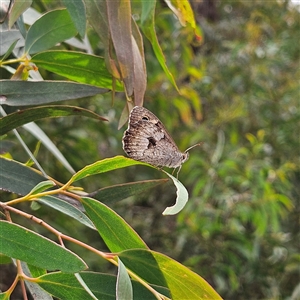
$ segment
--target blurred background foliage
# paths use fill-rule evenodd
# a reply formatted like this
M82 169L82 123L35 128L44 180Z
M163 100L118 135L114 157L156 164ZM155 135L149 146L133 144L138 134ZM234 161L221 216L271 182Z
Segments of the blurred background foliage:
M167 79L156 59L148 41L144 38L148 77L148 84L144 104L162 120L181 150L200 141L204 142L202 146L191 151L189 160L183 165L179 178L191 193L189 203L178 216L162 217L161 212L174 201L174 189L171 184L161 186L145 195L125 200L112 206L141 236L150 248L161 252L181 262L202 276L226 299L300 299L299 268L300 261L299 242L299 197L300 193L299 142L299 9L288 1L205 1L191 1L197 21L203 33L201 41L195 39L191 29L182 27L162 2L156 9L156 30L169 67L180 89L180 95ZM121 141L124 127L118 131L118 122L125 100L124 94L117 94L112 107L111 95L100 95L88 101L84 99L67 102L84 107L108 117L109 123L103 124L90 119L70 118L44 120L37 123L50 137L76 170L97 160L123 153ZM120 170L111 175L88 178L83 185L86 191L92 191L110 184L161 177L160 172L140 167ZM48 174L65 183L70 176L42 145L37 156ZM93 241L93 232L84 233L81 225L55 213L45 216L45 220L69 224L70 232L76 238ZM96 55L102 55L101 44L90 28L90 40ZM26 155L21 153L16 143L13 153L16 160L26 161ZM23 130L23 136L33 150L36 146L36 140ZM56 79L53 74L44 72L44 79ZM46 209L41 208L41 214L50 214ZM95 247L104 248L97 240Z

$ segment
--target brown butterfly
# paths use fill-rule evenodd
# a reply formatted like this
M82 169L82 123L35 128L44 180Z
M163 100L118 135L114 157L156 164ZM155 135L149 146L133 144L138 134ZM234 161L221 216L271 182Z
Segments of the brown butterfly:
M129 116L128 128L124 133L122 141L124 150L130 158L151 164L155 166L162 167L179 168L178 173L182 165L189 157L188 151L192 148L201 144L197 144L189 148L185 151L181 152L170 135L167 131L162 123L155 115L145 108L137 106L135 106L132 110Z

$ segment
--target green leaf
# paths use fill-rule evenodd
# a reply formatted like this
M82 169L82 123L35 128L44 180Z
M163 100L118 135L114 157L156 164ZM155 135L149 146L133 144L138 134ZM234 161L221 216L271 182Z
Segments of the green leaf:
M102 238L111 252L118 252L127 249L135 248L139 248L148 249L144 242L134 230L118 215L112 210L105 205L93 199L85 197L82 197L82 203L85 209L88 216L93 222Z
M40 235L21 226L4 221L0 221L0 240L2 241L0 244L0 252L8 256L21 260L38 267L44 268L48 270L59 270L70 273L78 272L88 267L87 266L82 259L77 256L77 255Z
M23 110L20 110L2 118L0 118L0 135L5 134L11 130L30 122L45 118L53 118L58 117L69 116L73 115L90 117L96 119L106 121L108 120L100 116L89 110L74 106L60 105L48 105L50 106L36 107Z
M74 274L67 274L55 272L55 273L46 274L38 278L36 282L45 290L57 298L63 300L70 300L68 299L77 300L82 300L82 299L86 300L93 299L87 292L80 284L76 278ZM101 285L101 282L98 283ZM103 298L98 298L101 299Z
M173 12L178 18L182 26L186 26L187 21L192 26L190 27L195 28L196 26L193 11L188 0L172 0L165 0L166 3Z
M189 197L188 193L186 189L180 181L167 172L163 170L163 172L169 176L173 181L175 186L176 186L177 191L176 192L177 196L175 205L168 207L164 210L163 215L173 215L178 213L183 209L187 202Z
M9 300L10 298L10 294L12 293L6 292L4 293L0 293L0 300Z
M85 300L92 299L76 279L73 274L65 274L57 272L45 275L37 279L39 285L54 296L62 300L80 300L84 299ZM86 284L97 298L103 300L116 300L116 276L112 275L93 272L79 272L80 275ZM132 281L134 300L156 300L157 298L144 287L136 281ZM167 290L161 287L154 287L162 293L168 296Z
M50 180L45 180L47 181L43 181L37 184L30 192L30 194L37 194L42 192L56 185L55 184L54 182Z
M84 83L104 88L113 89L112 82L112 76L107 69L104 58L98 56L72 51L47 51L36 54L32 57L31 62L35 63L39 68L43 68L47 70L60 75L77 82ZM116 91L124 91L123 87L117 80L116 85Z
M0 253L0 264L8 264L12 262L11 258L7 256Z
M70 15L72 20L74 23L76 27L78 32L82 38L84 38L86 27L86 11L84 3L82 0L75 0L71 1L67 0L62 0L62 1L66 7Z
M124 265L120 259L118 257L118 271L117 276L116 295L116 299L121 300L129 300L133 299L133 292L132 285L130 279L130 278Z
M34 169L28 167L18 162L0 157L0 189L3 190L12 192L21 195L26 195L39 183L46 180L46 178L37 173Z
M9 15L9 23L8 25L10 29L13 25L24 11L25 11L31 6L32 2L32 0L24 0L20 1L15 1L12 6Z
M59 43L76 35L77 31L71 18L69 13L66 9L57 10L51 11L45 14L34 23L29 29L26 37L25 46L25 52L31 54L49 49Z
M41 276L45 274L47 274L47 270L43 269L45 268L40 268L33 265L27 264L26 265L26 266L28 270L28 271L32 277L37 277ZM25 264L23 261L22 264Z
M64 81L24 81L2 80L0 81L1 89L1 95L0 104L4 104L12 106L16 106L37 105L66 100L81 98L107 92L108 90L88 85Z
M50 196L42 196L44 197L38 199L38 202L48 206L61 212L69 216L92 229L95 229L95 227L89 218L81 211L83 209L79 206L82 203L78 203L78 208L74 206L76 202L73 204L71 204L56 197Z
M119 255L126 267L141 277L149 283L161 285L169 288L173 300L191 299L196 300L212 299L216 300L221 298L207 282L201 277L176 261L160 253L152 251L140 249L128 250L120 253Z
M68 185L72 184L71 183L92 175L103 173L130 166L137 165L142 165L149 166L154 168L156 168L148 164L136 161L132 159L126 158L123 156L115 156L115 157L102 160L92 164L85 167L81 170L74 174L67 184Z
M156 57L168 78L175 88L179 91L178 87L172 74L168 68L166 62L164 55L158 41L155 30L155 23L154 19L155 15L155 11L156 1L141 1L142 6L141 23L141 27L143 32L150 42L153 48Z
M136 182L121 184L115 185L100 189L94 192L89 194L89 196L102 202L109 205L129 197L138 194L158 185L164 183L168 181L168 179L160 179L158 180L148 180Z

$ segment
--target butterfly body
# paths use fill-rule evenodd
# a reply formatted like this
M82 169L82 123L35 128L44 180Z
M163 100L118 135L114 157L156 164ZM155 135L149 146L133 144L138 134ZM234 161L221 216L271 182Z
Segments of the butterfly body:
M151 164L155 166L175 168L180 167L188 158L188 153L186 152L182 153L178 148L174 141L165 128L161 121L152 113L148 110L142 107L137 106L132 109L129 118L128 128L124 133L122 141L124 150L130 158Z

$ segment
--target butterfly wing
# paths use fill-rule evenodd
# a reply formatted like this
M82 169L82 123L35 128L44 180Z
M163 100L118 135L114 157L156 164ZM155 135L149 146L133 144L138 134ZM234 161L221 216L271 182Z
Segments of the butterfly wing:
M146 162L156 166L165 166L174 168L178 167L187 159L188 155L187 153L181 153L180 151L160 120L152 113L145 108L136 106L130 113L128 129L125 132L123 138L123 148L128 156L136 160Z

